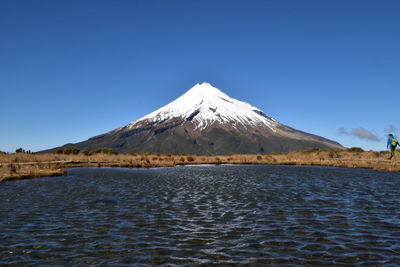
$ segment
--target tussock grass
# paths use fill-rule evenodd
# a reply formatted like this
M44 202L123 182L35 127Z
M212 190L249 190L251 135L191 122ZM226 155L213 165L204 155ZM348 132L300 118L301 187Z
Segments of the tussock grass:
M178 165L193 164L255 164L288 165L329 166L355 168L364 168L400 172L400 153L396 152L397 157L391 160L387 160L388 152L384 151L377 152L375 151L346 150L334 151L315 149L317 150L293 152L278 154L259 154L251 155L233 154L213 156L181 155L141 153L119 154L100 153L96 154L29 154L25 153L9 154L0 154L0 182L6 180L58 175L64 174L67 168L76 167L118 167L139 168L162 167L170 167Z

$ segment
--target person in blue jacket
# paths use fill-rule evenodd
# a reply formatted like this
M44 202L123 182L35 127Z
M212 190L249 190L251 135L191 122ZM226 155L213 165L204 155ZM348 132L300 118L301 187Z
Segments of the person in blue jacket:
M396 146L399 144L398 140L394 138L393 134L389 134L388 136L387 145L388 150L389 148L390 153L389 160L393 158L395 153Z

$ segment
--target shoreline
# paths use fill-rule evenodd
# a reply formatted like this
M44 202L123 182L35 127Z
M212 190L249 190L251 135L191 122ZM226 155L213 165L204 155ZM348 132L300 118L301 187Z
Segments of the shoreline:
M79 154L75 155L53 154L26 154L24 153L0 155L0 183L4 181L15 180L30 179L39 177L64 176L68 168L85 167L111 167L134 168L171 167L182 165L218 165L225 164L236 165L240 164L247 165L285 165L308 166L319 166L353 168L357 168L377 170L393 172L400 172L400 157L391 160L387 160L388 152L383 151L379 152L369 151L365 152L353 152L344 150L338 151L330 151L317 150L313 151L292 152L280 154L232 154L216 156L181 155L144 153L136 154L96 154L91 156Z

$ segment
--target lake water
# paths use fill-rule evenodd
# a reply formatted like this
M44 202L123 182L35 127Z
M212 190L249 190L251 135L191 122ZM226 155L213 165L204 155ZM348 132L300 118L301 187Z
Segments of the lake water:
M113 266L134 265L151 265L252 264L281 266L322 265L364 266L383 265L394 266L400 263L400 174L367 170L320 167L223 165L219 166L191 166L168 168L143 169L82 168L69 170L67 176L7 182L0 184L0 264L45 266L58 265L103 265Z

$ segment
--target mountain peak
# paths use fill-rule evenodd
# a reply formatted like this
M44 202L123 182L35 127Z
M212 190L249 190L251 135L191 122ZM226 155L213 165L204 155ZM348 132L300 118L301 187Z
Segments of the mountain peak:
M210 84L211 83L206 82L201 82L203 83L198 83L194 86L208 87L209 87L216 88L214 87Z
M267 126L270 130L275 131L275 120L265 115L261 110L246 103L230 97L217 88L208 83L204 82L194 86L181 96L172 102L136 121L132 122L129 126L131 129L137 123L145 120L153 123L157 123L174 118L179 118L197 124L197 129L201 130L215 123L223 124L227 123L235 127L240 125L245 127L250 126Z
M217 96L215 95L226 96L227 98L227 95L217 88L213 86L209 83L205 82L201 83L198 83L186 92L183 96L186 95L194 95L191 97L202 96Z

